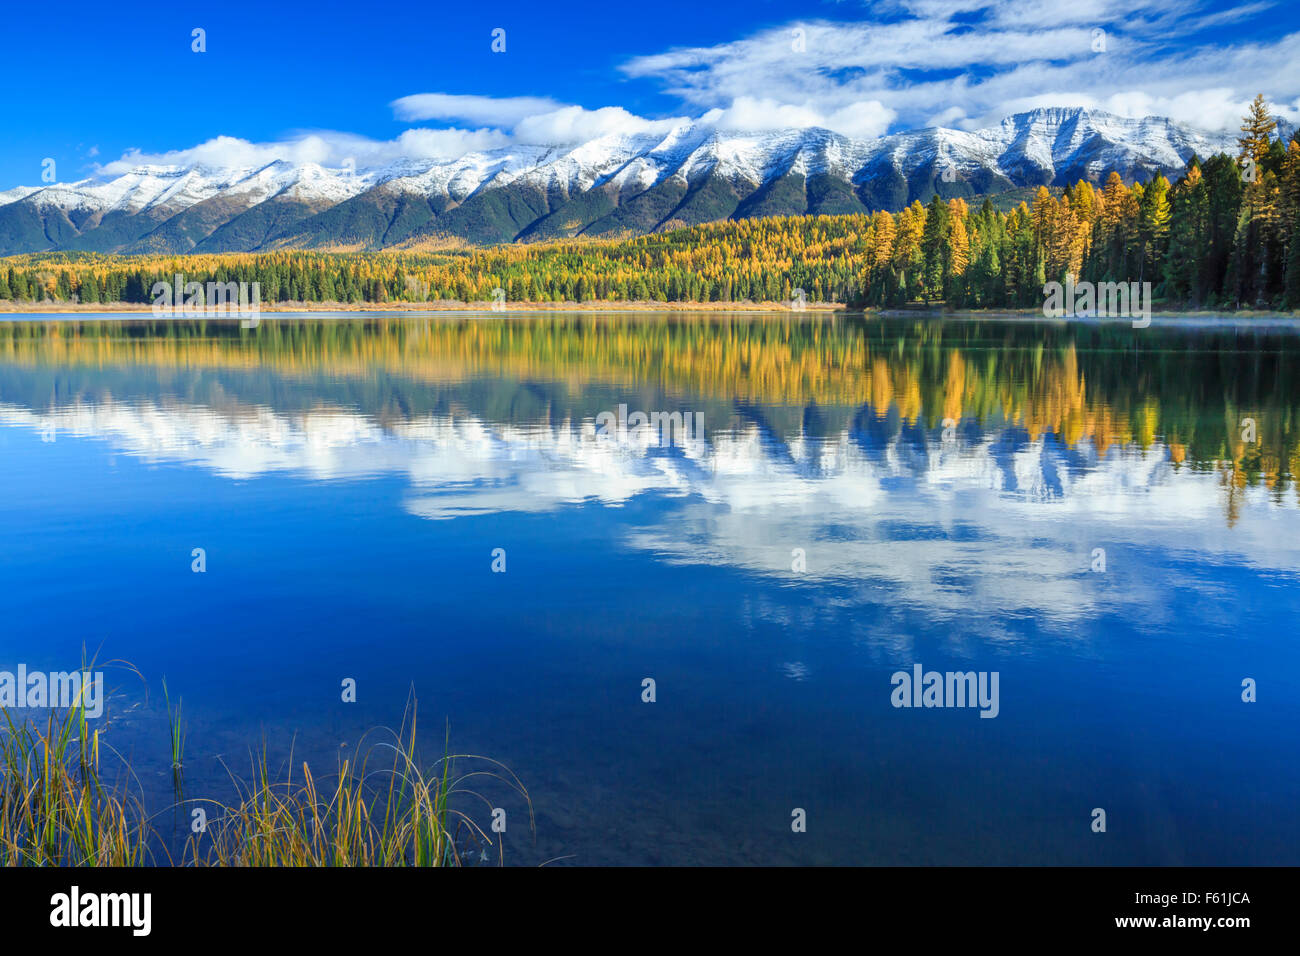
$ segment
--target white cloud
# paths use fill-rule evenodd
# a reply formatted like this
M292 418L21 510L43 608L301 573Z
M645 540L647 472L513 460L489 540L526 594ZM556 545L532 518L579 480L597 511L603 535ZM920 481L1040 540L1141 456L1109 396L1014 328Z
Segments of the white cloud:
M884 134L896 117L896 113L875 100L850 103L830 111L821 110L810 101L799 104L784 103L774 100L744 96L735 99L728 108L711 110L703 115L701 122L726 130L753 131L817 126L834 130L848 136L864 138L874 138Z
M99 166L96 170L102 175L119 175L141 165L182 166L201 165L225 168L258 168L273 162L312 163L337 169L350 160L360 169L380 166L401 159L451 160L467 153L507 145L511 138L497 130L428 129L418 128L405 131L394 140L379 141L349 133L326 131L306 133L277 142L257 143L235 137L219 136L189 148L158 153L130 150L119 159Z
M393 142L379 144L374 157L375 166L395 158L423 158L441 160L450 160L471 152L476 152L507 145L510 139L498 130L492 129L464 130L456 129L431 129L419 128L405 131Z
M1222 43L1213 29L1262 15L1272 4L1255 2L1229 11L1203 11L1203 0L1072 0L1067 4L1029 4L1016 0L895 0L889 22L793 22L715 46L682 48L631 59L621 69L631 78L653 81L695 108L727 117L819 113L824 124L848 133L890 116L892 129L942 124L965 128L988 125L1031 105L1088 106L1132 116L1159 114L1206 129L1233 129L1256 92L1264 92L1279 113L1294 121L1300 96L1300 71L1279 69L1300 57L1300 33L1281 34L1266 42ZM870 103L871 114L855 124L861 106ZM754 102L772 107L755 115Z
M522 142L538 144L574 144L609 135L666 134L675 126L687 121L683 116L661 120L649 120L631 113L620 107L607 107L591 110L576 106L567 106L548 113L530 117L517 125L512 132L515 139Z
M128 151L118 159L95 167L98 176L120 175L142 165L258 168L273 162L312 163L336 169L352 162L358 170L380 167L402 159L449 161L471 153L520 144L557 146L574 145L610 135L665 135L675 127L691 120L684 116L650 120L617 106L589 109L540 97L495 97L432 93L404 96L391 104L399 120L463 120L479 128L411 128L391 140L378 140L340 131L305 131L277 141L260 143L229 136L217 136L192 147L164 152Z
M530 116L552 112L564 106L550 98L521 96L517 97L496 97L439 93L421 93L398 98L391 105L397 118L408 121L463 121L473 125L495 127L512 127Z
M407 120L460 120L508 131L511 141L537 145L556 145L577 144L608 135L664 134L687 119L683 117L658 120L645 119L617 106L588 109L578 105L564 104L545 97L497 97L435 93L423 93L402 97L392 103L396 118Z

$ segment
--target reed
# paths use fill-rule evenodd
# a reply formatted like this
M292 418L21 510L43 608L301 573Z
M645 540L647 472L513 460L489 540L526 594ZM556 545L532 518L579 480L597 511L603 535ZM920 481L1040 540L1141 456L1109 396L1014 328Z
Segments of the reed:
M162 680L165 708L167 713L171 756L172 784L178 802L183 800L183 765L185 734L182 712L183 699L179 698L176 707L172 707L165 676Z
M140 866L152 861L148 850L149 832L142 802L129 792L128 784L106 789L100 772L100 731L88 732L83 699L63 714L50 711L44 726L15 722L9 712L4 710L5 732L0 734L0 774L4 775L0 797L0 861L3 865L56 866Z
M237 795L232 802L186 799L178 794L185 739L180 704L173 710L164 682L177 802L170 810L186 805L203 805L209 822L203 832L189 835L179 859L153 849L167 846L166 836L152 821L167 814L147 815L141 785L122 756L101 741L102 731L88 729L83 701L64 711L51 710L43 723L19 722L5 709L0 750L0 865L112 866L177 865L216 866L454 866L491 860L504 864L504 840L474 818L491 816L493 803L470 786L477 781L495 779L521 798L527 807L529 832L536 832L531 798L519 778L500 762L470 754L451 754L448 734L439 760L422 770L417 753L416 708L412 700L398 729L382 728L363 737L353 758L341 760L337 773L320 779L304 761L295 777L291 747L285 778L272 772L266 744L251 758L252 772L248 781L229 774ZM100 760L102 747L121 765L114 782L108 782Z
M220 866L454 866L492 858L504 862L504 844L467 813L462 804L482 804L491 815L492 803L467 784L478 778L496 779L522 798L528 809L530 833L535 830L531 799L519 778L498 761L469 754L452 754L445 742L442 757L426 770L421 770L417 758L416 711L412 702L399 729L374 731L360 742L355 759L344 759L329 781L318 780L304 761L299 779L274 782L264 749L253 760L253 782L245 785L232 775L241 795L237 803L219 808L220 816L203 837L192 837L185 857L201 863ZM457 772L457 763L471 763L471 770Z

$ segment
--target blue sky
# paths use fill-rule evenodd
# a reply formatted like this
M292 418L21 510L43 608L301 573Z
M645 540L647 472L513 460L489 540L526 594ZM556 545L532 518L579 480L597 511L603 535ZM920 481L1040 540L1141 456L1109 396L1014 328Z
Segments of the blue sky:
M1300 6L1291 2L1226 3L1191 0L891 0L887 3L669 0L639 7L573 0L560 4L506 2L434 5L371 0L362 4L222 3L187 5L147 2L116 9L75 1L56 8L24 3L6 9L6 47L0 70L9 110L0 155L0 188L39 184L43 159L55 158L59 182L112 173L138 161L249 164L279 158L372 166L400 156L439 157L515 142L573 143L611 132L662 132L686 118L740 130L820 124L857 137L934 124L972 129L1036 105L1085 105L1131 115L1160 114L1208 128L1232 128L1246 100L1263 91L1277 113L1300 119ZM206 53L191 51L195 27L206 30ZM505 29L506 52L491 51L494 28Z

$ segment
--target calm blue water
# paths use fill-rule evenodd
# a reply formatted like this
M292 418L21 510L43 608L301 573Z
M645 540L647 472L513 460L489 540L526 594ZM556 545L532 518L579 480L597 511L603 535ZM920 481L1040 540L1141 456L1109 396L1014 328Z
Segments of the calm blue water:
M107 733L163 816L172 799L161 678L185 702L187 797L230 796L229 772L247 776L251 750L328 771L374 727L399 724L409 696L418 699L421 732L436 757L448 726L453 748L505 762L528 787L537 818L533 836L524 802L486 781L483 790L509 813L507 862L603 864L1299 864L1300 520L1294 476L1300 423L1300 336L1293 331L1075 329L1019 323L740 317L487 319L349 318L264 320L261 328L87 320L0 326L0 668L71 669L87 654L139 669L111 668ZM998 672L999 711L891 706L891 674L924 670ZM702 412L705 431L678 446L595 434L596 415L619 408ZM341 701L342 679L356 679L358 701ZM807 832L791 832L792 809L806 810ZM1091 832L1093 808L1106 809L1106 833ZM206 573L192 573L192 549L206 550ZM1257 702L1241 701L1244 678L1257 681ZM642 702L642 679L655 680L656 702ZM506 572L492 572L495 548L505 549Z

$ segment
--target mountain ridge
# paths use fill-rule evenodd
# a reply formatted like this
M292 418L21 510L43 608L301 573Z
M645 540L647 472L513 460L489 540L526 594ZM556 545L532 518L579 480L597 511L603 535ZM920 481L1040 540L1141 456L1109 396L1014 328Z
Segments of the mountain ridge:
M142 164L118 176L0 191L0 255L65 250L140 253L224 252L350 246L376 250L444 236L479 244L649 232L720 219L770 215L896 210L934 195L972 197L1039 185L1060 186L1083 178L1101 183L1114 170L1127 181L1180 173L1191 156L1236 151L1235 134L1203 132L1156 115L1135 120L1084 108L1042 108L1008 117L996 126L970 131L931 127L860 140L816 126L757 133L727 132L699 124L683 124L664 134L612 134L572 146L513 145L466 154L445 162L407 158L363 170L275 160L258 166L228 167Z

